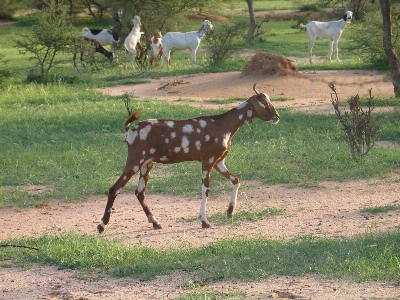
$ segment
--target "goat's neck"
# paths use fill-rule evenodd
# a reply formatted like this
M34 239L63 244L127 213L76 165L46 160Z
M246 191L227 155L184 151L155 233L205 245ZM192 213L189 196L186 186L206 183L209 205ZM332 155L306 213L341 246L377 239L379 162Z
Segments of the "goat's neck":
M206 29L205 31L204 26L202 26L197 32L198 35L200 39L203 38L206 32Z
M236 133L239 128L245 124L243 123L249 122L251 123L253 118L256 117L253 109L251 105L248 101L246 101L234 108L220 115L212 117L222 132L223 131L230 132L232 137Z

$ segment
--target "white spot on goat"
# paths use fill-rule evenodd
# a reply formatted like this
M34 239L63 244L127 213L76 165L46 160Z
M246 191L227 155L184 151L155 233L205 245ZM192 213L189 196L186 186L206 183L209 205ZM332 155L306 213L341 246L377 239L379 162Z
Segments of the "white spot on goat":
M156 151L156 149L155 148L151 148L149 151L150 154L154 154Z
M199 122L200 126L204 128L207 124L208 123L204 120L200 120Z
M140 172L141 175L145 175L148 169L147 166L147 164L145 164L141 167Z
M237 110L239 110L246 106L246 103L248 102L245 101L243 102L236 107Z
M173 128L174 124L174 121L165 121L166 125L171 128Z
M127 177L125 175L123 178L124 182L125 181Z
M199 135L201 132L201 131L198 127L196 130Z
M168 158L165 156L164 156L160 158L160 161L168 161Z
M176 137L176 133L174 132L171 133L171 138L175 138Z
M247 116L250 118L252 115L252 110L248 110L247 112Z
M184 125L182 129L182 131L186 133L190 133L194 131L193 126L190 124L186 124L188 125Z
M219 139L217 138L215 138L214 142L215 140L215 143L218 143Z
M219 161L217 165L218 169L222 172L224 173L229 171L228 170L225 165L224 160L220 161Z
M159 120L157 119L149 119L146 121L153 123L159 123Z
M243 118L243 114L240 114L239 116L239 120L242 120Z
M166 144L170 143L169 142L169 138L166 138L165 141Z
M202 179L204 180L208 175L208 171L206 170L202 172Z
M125 141L130 144L132 144L137 136L138 136L138 132L136 131L137 130L133 131L130 129L129 129L126 134Z
M142 192L144 190L145 186L145 181L144 177L140 177L138 187L138 192Z
M196 149L200 151L201 147L201 143L199 140L195 142Z
M227 148L228 147L228 143L230 138L231 133L229 132L225 134L223 139L222 142L223 147Z
M184 153L188 153L189 151L189 147L188 149L189 143L189 139L185 136L182 137L181 145L183 149Z
M133 171L135 173L139 170L139 166L134 166Z
M147 138L148 133L151 131L151 127L153 126L149 125L145 126L144 128L140 129L139 135L140 133L140 139L142 140L146 140Z
M209 141L210 140L210 136L208 135L205 136L205 141Z
M175 147L174 150L175 154L176 153L180 152L181 148L182 147Z
M209 159L209 163L212 164L214 161L215 157L214 156Z

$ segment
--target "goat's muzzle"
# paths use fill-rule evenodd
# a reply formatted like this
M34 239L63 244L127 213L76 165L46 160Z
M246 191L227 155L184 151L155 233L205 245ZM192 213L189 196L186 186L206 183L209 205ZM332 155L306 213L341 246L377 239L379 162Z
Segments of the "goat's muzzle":
M272 124L277 124L279 122L280 118L279 114L275 114L277 115L273 116L269 122Z

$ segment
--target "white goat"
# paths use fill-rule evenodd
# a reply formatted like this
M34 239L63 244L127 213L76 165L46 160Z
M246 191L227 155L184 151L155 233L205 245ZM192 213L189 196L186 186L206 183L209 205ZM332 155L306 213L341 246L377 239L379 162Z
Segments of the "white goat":
M196 63L196 52L200 44L201 40L207 31L208 30L212 30L213 26L209 20L205 20L201 27L198 31L193 31L184 33L178 32L168 32L163 36L162 41L163 53L161 59L160 68L162 68L163 62L167 57L168 67L170 67L170 54L171 50L177 50L190 49L191 51L192 64L195 65Z
M342 19L336 21L324 22L312 21L305 25L301 24L300 25L301 28L305 28L308 36L309 42L308 48L309 60L312 64L312 49L314 44L317 39L330 39L330 46L329 59L331 62L332 58L333 46L335 46L336 54L336 60L339 61L338 52L338 42L341 35L347 23L350 23L352 19L352 12L347 10Z
M98 41L101 46L111 45L111 52L113 53L113 57L116 58L118 57L116 50L116 46L119 41L119 35L118 33L122 27L121 23L122 9L119 9L114 16L113 20L117 23L118 26L107 29L90 29L87 27L82 28L82 35L87 38Z
M132 17L134 18L129 22L134 26L129 34L125 39L124 44L126 51L132 54L132 65L134 68L135 57L136 59L137 53L136 47L139 43L140 46L140 40L142 32L140 32L141 21L140 17L136 15L136 16Z
M232 139L236 132L247 122L251 123L254 117L276 125L279 121L279 114L275 109L267 94L257 92L255 83L253 87L256 94L234 108L220 115L208 116L202 116L186 120L176 120L152 119L140 122L134 128L130 128L130 123L139 120L140 116L137 110L123 123L126 134L125 142L128 146L128 154L124 170L113 186L108 191L108 198L104 214L97 228L100 233L104 231L105 227L109 222L114 202L121 189L125 186L135 173L139 173L139 182L135 193L150 223L152 223L154 229L162 229L161 225L151 211L146 201L146 190L150 173L155 163L171 164L189 161L199 161L202 165L202 196L200 210L200 216L202 223L202 228L207 228L211 226L206 216L206 207L210 184L210 174L213 169L232 182L233 186L231 197L227 211L227 217L232 218L235 209L240 182L239 178L230 172L225 165L225 160L231 146Z
M150 40L151 55L150 64L152 68L154 66L154 62L157 57L162 55L163 54L162 37L161 31L159 31L158 34L158 36L153 36Z

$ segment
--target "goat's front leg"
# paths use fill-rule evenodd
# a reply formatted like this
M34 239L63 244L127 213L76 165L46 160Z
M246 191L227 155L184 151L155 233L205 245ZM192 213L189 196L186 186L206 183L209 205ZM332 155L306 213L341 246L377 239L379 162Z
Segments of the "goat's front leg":
M154 164L153 162L149 162L151 163L143 164L140 170L140 174L139 183L135 193L141 205L143 210L148 218L148 222L153 224L153 228L156 229L162 229L162 227L155 217L153 215L150 209L147 204L145 194L150 172Z
M315 39L314 38L310 38L309 36L308 52L309 58L309 62L311 63L313 62L312 57L312 51L315 41Z
M336 61L338 61L339 63L338 50L338 40L334 40L333 46L336 51Z
M122 174L112 187L108 190L107 195L108 193L108 199L104 214L101 220L101 222L97 227L99 233L102 233L104 231L105 227L109 222L111 213L112 212L113 204L115 199L122 189L134 174L133 170L131 169L126 168Z
M211 226L209 222L206 217L206 210L207 200L209 193L210 171L211 173L212 165L209 163L204 163L203 161L202 170L202 184L203 182L202 189L202 197L199 217L202 219L202 228L210 228Z
M225 158L222 158L214 167L219 173L231 181L233 185L233 189L232 191L231 198L227 211L227 216L228 218L232 218L236 206L238 190L240 185L240 181L239 178L234 175L226 168L225 163Z
M330 49L329 56L329 60L332 61L332 57L333 49L334 41L332 38L330 41Z
M191 52L192 66L195 66L196 64L196 50L198 49L193 49Z

